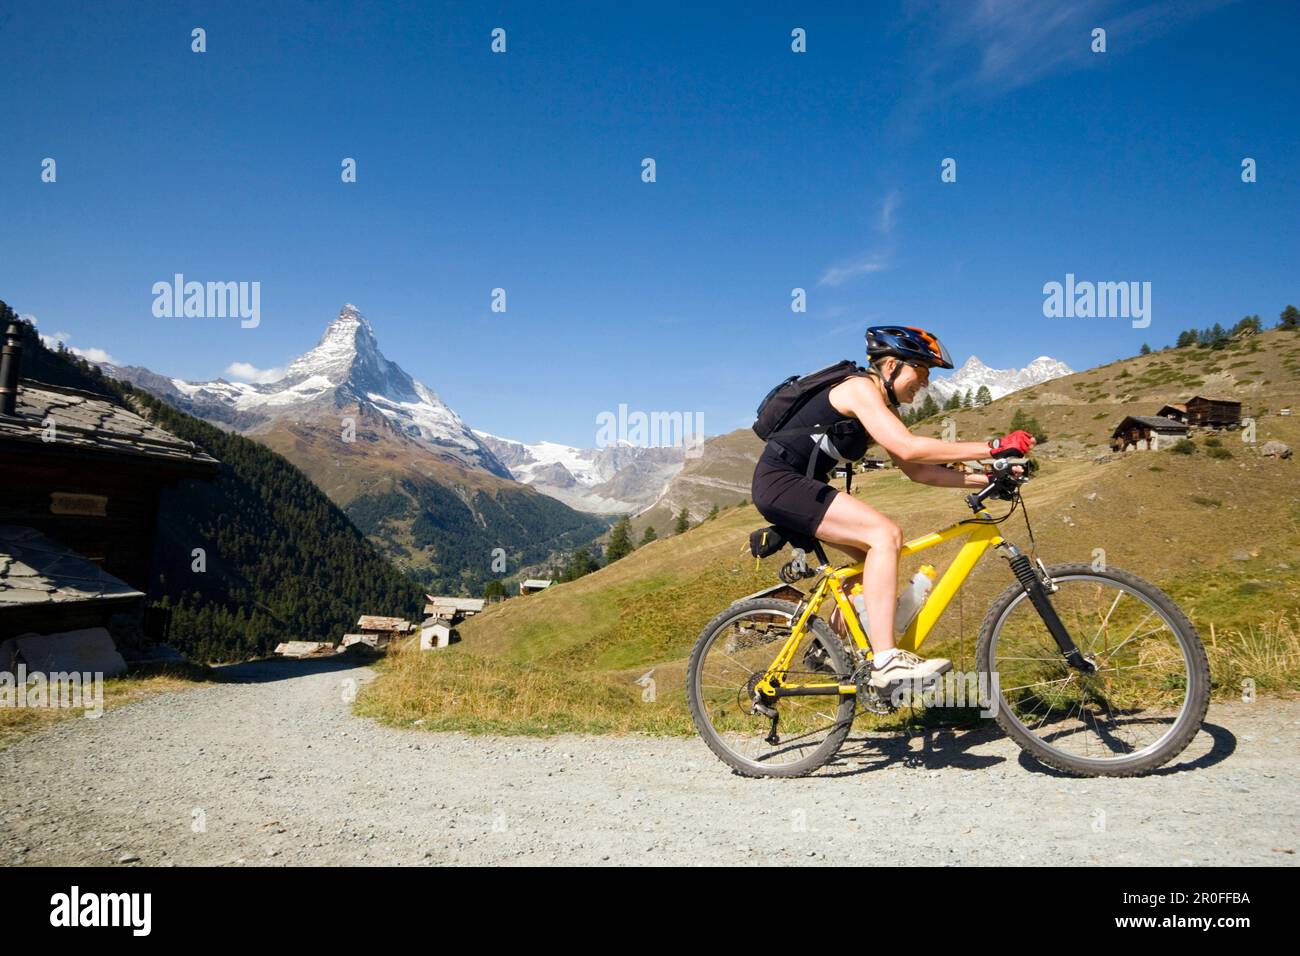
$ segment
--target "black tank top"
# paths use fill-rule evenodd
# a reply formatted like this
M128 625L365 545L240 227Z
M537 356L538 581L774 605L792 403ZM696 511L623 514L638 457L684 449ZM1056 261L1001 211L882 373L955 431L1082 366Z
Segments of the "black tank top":
M816 432L806 435L786 435L768 440L763 456L777 459L809 476L825 481L838 462L858 462L865 454L871 443L871 438L860 421L835 409L829 400L829 388L811 398L783 427L781 431L814 428Z

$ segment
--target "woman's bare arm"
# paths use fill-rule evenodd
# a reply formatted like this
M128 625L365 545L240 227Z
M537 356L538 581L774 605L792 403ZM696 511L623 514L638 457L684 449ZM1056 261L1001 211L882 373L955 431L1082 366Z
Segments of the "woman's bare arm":
M833 387L828 396L833 407L840 412L854 416L862 423L873 440L883 448L896 462L912 464L943 464L987 457L991 454L987 442L948 442L912 434L886 403L875 385L864 377L854 377Z
M938 487L972 488L981 489L987 485L989 478L981 473L969 474L956 471L939 465L910 463L895 459L895 463L908 478L915 482Z

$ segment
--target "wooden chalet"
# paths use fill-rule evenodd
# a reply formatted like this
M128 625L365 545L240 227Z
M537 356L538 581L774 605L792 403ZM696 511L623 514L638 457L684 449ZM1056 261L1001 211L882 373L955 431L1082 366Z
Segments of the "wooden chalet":
M1124 452L1130 447L1140 450L1160 450L1187 436L1190 429L1188 425L1163 416L1126 416L1112 432L1110 448L1115 452Z
M46 634L108 624L112 616L125 612L140 616L151 576L160 493L165 487L185 479L209 479L218 472L219 463L193 445L161 429L103 395L19 378L24 323L12 323L6 330L0 366L0 473L5 479L0 500L0 640L29 632Z
M526 595L538 592L550 587L553 582L548 579L526 579L520 583L519 588L520 595Z
M1186 404L1180 403L1173 403L1162 406L1156 414L1161 417L1164 417L1184 424L1187 420L1187 408Z
M357 633L345 635L341 643L342 648L358 643L362 643L376 650L386 649L389 643L410 636L414 629L412 623L402 618L373 615L362 615L357 622Z
M1186 401L1186 421L1189 425L1215 428L1236 427L1241 423L1242 403L1238 401L1208 398L1201 396L1196 396Z
M482 612L487 600L480 598L463 598L426 595L426 599L429 603L425 606L424 613L434 619L450 621L458 621Z

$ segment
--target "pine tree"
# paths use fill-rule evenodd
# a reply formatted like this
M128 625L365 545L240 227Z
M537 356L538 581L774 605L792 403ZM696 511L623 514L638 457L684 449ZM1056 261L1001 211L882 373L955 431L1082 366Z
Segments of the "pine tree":
M1289 305L1280 313L1279 322L1276 328L1288 330L1296 330L1300 329L1300 311L1293 305Z
M609 542L606 547L606 557L607 563L612 563L631 553L634 549L630 537L630 521L628 516L624 515L613 526Z
M974 402L972 390L967 388L962 400L962 408L971 408Z
M986 385L981 385L979 388L975 398L975 406L982 407L991 404L992 400L991 392Z
M640 546L644 546L657 539L657 535L653 526L647 526L643 534L640 544Z
M600 568L599 562L588 548L581 548L574 552L569 561L558 576L559 582L568 582L576 580Z
M1037 420L1018 408L1013 414L1009 431L1024 430L1034 437L1039 444L1047 442L1047 434Z
M953 393L944 403L942 407L945 411L955 410L961 407L960 403L961 401L959 393Z
M491 601L500 600L505 598L507 593L505 587L499 579L491 579L484 585L483 594L484 599Z
M927 394L925 399L919 411L917 420L922 420L937 414L940 410L932 395Z
M715 502L712 507L705 520L710 520L717 517L719 510L718 506Z
M676 518L674 528L675 533L680 534L690 529L690 523L687 511L683 506Z
M1146 355L1150 354L1151 350L1149 344L1143 343L1140 349L1140 355Z

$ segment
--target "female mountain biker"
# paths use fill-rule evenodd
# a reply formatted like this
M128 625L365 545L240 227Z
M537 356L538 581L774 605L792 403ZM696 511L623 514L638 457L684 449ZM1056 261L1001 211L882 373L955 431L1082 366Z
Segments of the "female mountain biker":
M992 442L948 442L912 434L899 418L898 405L910 403L929 380L930 367L954 368L949 353L936 336L920 328L878 325L865 332L869 365L863 374L853 376L813 396L766 444L752 478L752 499L759 512L777 526L836 545L856 561L864 560L863 591L874 666L871 681L878 688L941 674L952 666L942 658L925 659L894 646L895 590L902 531L889 517L862 501L829 486L828 477L838 463L860 461L872 441L882 447L908 479L938 487L983 488L990 479L982 474L963 474L942 465L1000 454L1026 455L1036 440L1020 429Z

